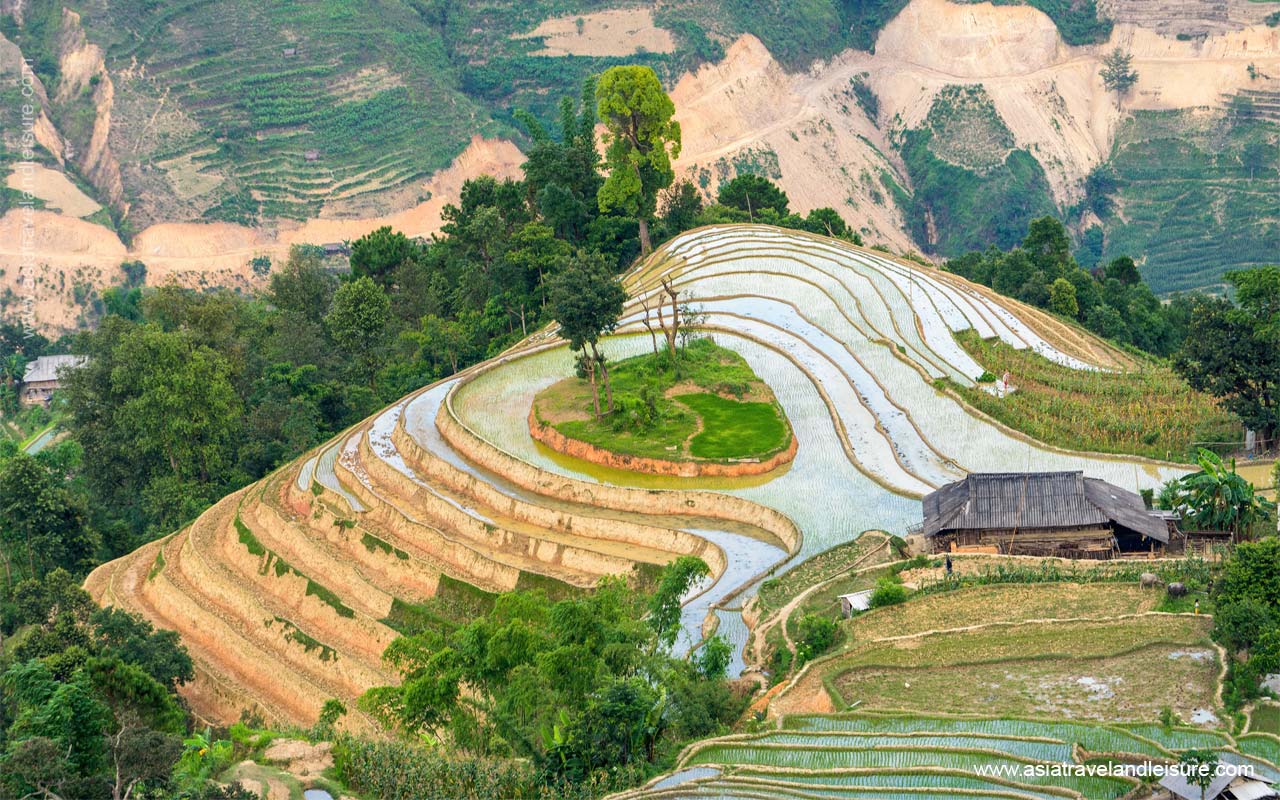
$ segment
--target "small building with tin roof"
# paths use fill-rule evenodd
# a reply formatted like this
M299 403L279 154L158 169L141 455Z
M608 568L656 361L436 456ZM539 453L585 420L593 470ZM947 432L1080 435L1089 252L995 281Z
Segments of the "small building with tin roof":
M60 377L64 371L82 366L88 358L80 355L52 355L42 356L27 364L24 374L19 398L21 403L28 406L37 404L48 405L54 391L61 387Z

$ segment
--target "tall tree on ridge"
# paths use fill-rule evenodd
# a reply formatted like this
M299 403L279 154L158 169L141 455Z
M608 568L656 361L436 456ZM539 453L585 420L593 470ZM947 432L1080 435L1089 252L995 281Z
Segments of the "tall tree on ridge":
M613 277L603 256L597 253L579 251L564 270L552 280L550 288L550 303L560 327L560 335L569 342L572 350L582 352L584 369L591 380L595 415L601 416L596 374L599 369L606 391L608 412L613 412L613 401L607 366L598 345L600 337L614 329L622 312L626 294L620 283Z
M658 191L671 185L675 175L670 161L679 156L681 144L680 124L673 120L674 105L651 68L642 66L620 66L608 69L600 78L596 92L599 116L607 128L605 162L610 172L598 195L600 211L620 210L637 218L643 255L653 250L647 225L655 212Z

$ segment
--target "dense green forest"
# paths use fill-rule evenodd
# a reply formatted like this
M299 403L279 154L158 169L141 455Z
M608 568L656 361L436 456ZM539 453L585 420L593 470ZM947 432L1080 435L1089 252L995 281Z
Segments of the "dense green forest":
M1080 266L1072 252L1072 241L1060 220L1045 216L1031 221L1022 240L1006 251L993 246L985 250L975 250L945 263L945 268L999 292L1079 322L1098 335L1161 356L1170 356L1181 347L1188 331L1195 299L1184 294L1162 303L1143 280L1134 261L1127 256L1119 256L1089 271Z
M1030 152L1015 147L1014 139L982 85L953 85L945 87L934 99L927 116L920 126L903 132L898 143L914 191L896 194L913 238L937 254L952 256L990 245L1006 249L1016 245L1032 218L1057 213L1043 168Z

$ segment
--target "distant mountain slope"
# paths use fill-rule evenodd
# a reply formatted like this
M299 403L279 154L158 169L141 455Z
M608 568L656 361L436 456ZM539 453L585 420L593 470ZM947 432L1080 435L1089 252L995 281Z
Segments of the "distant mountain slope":
M217 260L205 282L253 283L249 259L281 252L290 242L346 239L382 223L409 220L411 234L428 233L446 196L432 179L476 139L525 141L512 114L521 107L549 120L561 97L578 94L583 78L617 62L650 64L672 90L686 139L677 167L709 195L739 171L760 172L780 182L797 210L835 206L868 241L942 257L991 243L1007 246L1036 214L1055 213L1069 220L1086 265L1122 252L1134 255L1158 292L1215 285L1225 270L1272 260L1280 240L1275 194L1280 177L1280 23L1280 4L1242 0L1164 4L1141 0L1093 2L954 3L943 0L790 3L699 0L648 7L617 2L384 0L358 5L329 0L296 3L0 0L0 171L8 180L22 142L20 59L34 64L37 158L91 196L74 208L105 206L84 218L103 246L62 245L85 238L86 223L48 219L38 254L56 274L36 289L36 303L52 309L48 287L112 282L116 252L163 263L173 248L128 246L157 224L211 222L243 226L247 246L225 249L204 228L182 230L184 258ZM1101 58L1116 47L1132 54L1138 82L1123 98L1107 90L1100 76ZM463 158L453 177L516 168L512 148L504 143L501 155ZM14 255L0 246L0 285L16 292ZM40 195L51 210L68 191L64 182ZM0 214L16 204L15 190L2 188ZM57 326L75 318L74 312L50 312Z

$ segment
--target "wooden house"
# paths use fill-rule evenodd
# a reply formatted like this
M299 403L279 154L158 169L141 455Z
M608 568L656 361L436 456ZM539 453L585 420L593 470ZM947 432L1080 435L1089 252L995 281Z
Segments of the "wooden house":
M86 361L86 356L72 355L54 355L40 357L26 365L19 397L21 404L29 406L39 404L47 406L54 392L60 388L60 377L64 370L73 369L82 365Z
M924 520L921 529L931 552L976 552L1078 558L1108 559L1122 554L1181 552L1182 543L1176 519L1163 512L1149 510L1140 496L1102 480L1085 477L1081 471L1021 473L975 473L932 492L923 499Z

